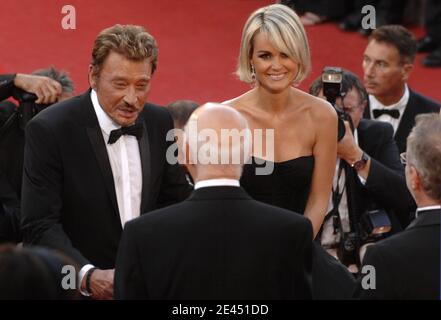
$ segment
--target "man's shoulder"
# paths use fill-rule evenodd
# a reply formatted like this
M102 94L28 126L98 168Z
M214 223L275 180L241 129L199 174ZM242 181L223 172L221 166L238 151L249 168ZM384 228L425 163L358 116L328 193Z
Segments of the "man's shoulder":
M37 114L32 120L47 123L65 123L65 121L70 121L75 120L82 117L87 117L84 113L84 105L90 105L90 108L93 108L89 92L86 93L58 102L46 108Z
M411 89L409 89L409 100L408 105L413 105L417 106L419 111L423 113L430 112L439 112L440 108L441 108L441 104L428 97L425 96Z
M253 219L254 222L262 221L266 221L268 228L278 226L285 228L298 227L306 230L311 229L312 233L312 226L308 218L289 210L274 206L251 199L242 199L238 201L237 199L207 199L202 202L196 201L192 201L190 196L190 198L182 202L146 213L131 221L132 228L139 230L145 230L146 227L154 228L154 226L170 225L170 222L180 224L181 222L188 221L190 222L199 217L202 212L208 215L213 212L207 211L207 203L211 209L210 201L215 207L219 201L222 201L222 208L228 208L228 212L234 212L234 208L237 207L237 215L243 214ZM247 210L243 210L245 206Z
M386 122L377 120L369 119L361 119L360 122L358 129L364 131L369 130L376 131L380 130L385 131L389 131L393 132L393 128L391 124Z
M392 125L389 123L381 121L370 119L361 119L360 123L357 129L360 136L361 137L369 139L377 137L381 137L383 139L386 137L393 138L394 131Z

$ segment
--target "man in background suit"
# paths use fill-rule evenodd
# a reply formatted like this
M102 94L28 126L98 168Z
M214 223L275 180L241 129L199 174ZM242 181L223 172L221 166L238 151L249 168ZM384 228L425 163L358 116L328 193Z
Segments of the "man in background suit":
M369 95L369 106L365 109L364 118L375 119L389 123L393 126L395 139L400 153L406 151L406 139L415 123L415 118L417 114L437 112L440 110L440 104L410 89L406 83L412 70L417 48L416 41L412 34L404 27L397 25L389 25L375 29L372 33L364 53L363 61L364 83Z
M19 107L10 101L4 101L0 102L0 153L2 156L0 158L0 243L7 242L20 243L22 240L20 226L20 206L25 139L24 134L25 120L31 120L23 114L34 116L34 112L38 112L51 105L49 104L38 104L34 102L29 102L23 103L23 98L27 93L20 88L14 87L12 91L14 97L21 102ZM74 95L74 86L72 81L68 75L63 71L51 67L34 71L29 77L35 82L45 82L46 77L55 81L60 85L62 89L61 94L56 94L57 102L70 98Z
M346 112L351 118L354 128L353 133L347 121L345 134L338 144L338 159L333 186L333 195L330 200L328 214L325 219L321 234L321 243L332 254L339 257L341 261L347 265L355 264L360 266L360 260L358 253L344 250L344 242L355 232L362 236L360 245L380 239L384 235L369 236L366 229L361 227L360 221L367 217L368 211L379 210L385 210L392 224L392 232L401 231L410 221L410 212L416 208L411 196L406 187L403 167L400 160L396 144L393 138L393 130L390 124L373 120L361 119L367 103L368 95L360 80L352 73L343 69L342 76L341 90L343 97L336 100L337 107ZM310 93L317 96L323 96L323 85L321 77L312 82ZM342 166L341 160L345 162L348 166ZM389 231L385 228L384 232Z
M125 228L118 253L115 275L115 298L120 299L311 299L310 277L311 263L312 226L308 219L292 212L255 201L238 185L244 162L250 157L251 147L250 133L245 119L234 109L226 105L207 104L194 111L186 127L185 144L186 153L189 157L188 167L195 181L195 190L190 198L179 204L150 213L128 223ZM227 135L221 134L221 130L228 130ZM237 130L237 140L233 130ZM228 160L221 163L221 158Z
M363 287L361 280L355 293L356 297L364 299L440 299L440 232L441 198L441 119L437 113L417 116L415 126L407 139L406 166L405 172L407 185L417 204L416 218L404 231L378 243L368 248L363 263L375 268L375 288Z
M153 37L140 26L126 25L116 25L102 31L95 40L89 74L91 89L81 95L62 102L41 112L27 124L22 199L22 229L25 244L51 247L62 251L78 262L81 268L79 272L79 287L82 294L97 299L110 299L113 295L113 270L121 233L126 222L157 207L184 200L188 193L188 185L179 166L169 164L166 159L166 151L170 144L166 140L167 132L173 128L173 122L167 110L150 104L145 104L150 90L151 82L157 63L157 46Z
M62 93L62 87L58 82L46 76L22 74L2 74L0 77L0 101L9 98L17 87L27 92L34 93L37 97L36 103L41 104L47 104L56 102Z

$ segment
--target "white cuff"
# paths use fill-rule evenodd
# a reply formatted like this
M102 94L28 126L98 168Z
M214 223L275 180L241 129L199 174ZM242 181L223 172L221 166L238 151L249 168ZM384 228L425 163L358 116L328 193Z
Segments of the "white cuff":
M358 175L358 177L360 181L363 186L366 184L366 178L365 180L362 176Z
M84 277L90 269L94 268L94 266L90 264L85 264L81 269L78 274L78 280L79 286L78 286L80 293L84 296L90 296L90 294L86 292L81 290L81 285Z

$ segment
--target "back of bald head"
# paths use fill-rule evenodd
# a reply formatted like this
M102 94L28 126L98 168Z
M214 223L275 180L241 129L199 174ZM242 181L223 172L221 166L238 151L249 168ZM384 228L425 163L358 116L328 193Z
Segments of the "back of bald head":
M251 136L247 121L238 111L231 107L226 105L214 103L207 103L195 110L192 114L185 128L186 136L186 141L190 150L190 161L194 164L231 166L230 165L241 166L248 161L251 153Z
M198 109L194 111L190 119L191 120L196 120L198 124L198 128L200 131L204 129L212 129L220 133L222 129L236 129L240 130L247 129L248 125L246 119L236 110L228 105L224 105L215 103L206 103Z

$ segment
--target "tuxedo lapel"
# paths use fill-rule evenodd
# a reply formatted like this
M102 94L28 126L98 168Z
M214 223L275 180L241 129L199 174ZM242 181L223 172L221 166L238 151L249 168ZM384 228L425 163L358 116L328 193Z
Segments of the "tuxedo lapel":
M86 122L86 128L87 134L96 158L105 183L104 183L113 207L115 215L120 219L113 176L111 167L104 139L90 97L90 90L82 96L83 100L81 107L83 108L82 113Z
M417 106L415 102L415 96L411 90L409 90L410 92L409 96L409 100L403 114L395 134L395 140L401 144L406 145L406 140L411 130L414 125L414 119L418 113Z
M149 203L150 187L151 167L150 148L148 132L145 121L141 115L138 121L141 121L143 126L143 133L142 138L138 140L140 155L142 171L142 184L141 205L141 214L147 211L147 204Z
M112 202L112 206L115 211L119 217L119 212L118 207L113 176L109 160L107 151L101 131L100 127L96 127L94 128L87 128L87 133L94 152L104 179L106 189Z

